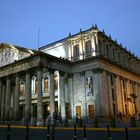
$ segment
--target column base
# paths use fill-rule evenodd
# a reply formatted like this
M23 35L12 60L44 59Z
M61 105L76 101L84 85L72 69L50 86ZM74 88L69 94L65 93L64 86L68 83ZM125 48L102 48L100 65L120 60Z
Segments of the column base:
M26 125L26 122L25 117L22 117L22 125Z
M24 117L22 117L22 125L30 125L30 120Z
M37 124L37 118L35 117L31 117L31 124L32 126L36 126Z
M44 126L45 124L44 120L42 118L38 118L36 124L38 126Z

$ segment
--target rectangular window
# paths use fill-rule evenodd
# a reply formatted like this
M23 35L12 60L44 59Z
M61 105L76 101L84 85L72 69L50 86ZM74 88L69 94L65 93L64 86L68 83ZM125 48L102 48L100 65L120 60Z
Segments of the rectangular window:
M114 84L114 80L113 82L114 78L113 80L113 75L110 76L111 85L113 86Z
M48 92L48 79L45 79L44 82L44 91L47 92Z
M116 116L116 106L114 102L113 105L113 115Z
M112 87L112 100L115 101L115 97L114 90Z

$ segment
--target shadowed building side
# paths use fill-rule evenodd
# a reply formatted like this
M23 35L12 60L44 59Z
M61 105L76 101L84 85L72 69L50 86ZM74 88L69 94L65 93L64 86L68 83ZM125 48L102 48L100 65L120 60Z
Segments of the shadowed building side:
M0 59L1 63L0 72L0 116L1 120L12 120L21 121L24 123L30 122L34 124L42 125L49 114L50 114L52 120L60 114L63 120L67 118L70 119L75 119L77 113L82 119L92 120L96 117L104 119L107 119L111 117L119 117L121 115L125 118L133 116L140 113L140 60L136 56L113 40L102 32L96 26L84 31L80 30L80 32L74 35L69 34L69 36L63 39L42 47L35 51L15 46L2 43L0 50ZM137 98L133 98L132 94Z

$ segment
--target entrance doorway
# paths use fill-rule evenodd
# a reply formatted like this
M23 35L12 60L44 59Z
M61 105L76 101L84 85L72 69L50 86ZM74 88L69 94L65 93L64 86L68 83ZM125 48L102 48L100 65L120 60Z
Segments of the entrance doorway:
M32 105L33 109L33 110L32 114L33 112L32 116L34 117L37 117L37 104L34 104Z
M70 105L71 104L67 103L65 108L66 112L66 118L70 119L71 118L70 111Z
M44 104L43 107L43 118L46 119L50 111L50 107L49 104Z
M88 105L88 107L89 119L93 119L94 117L94 105Z
M19 108L19 120L22 120L24 113L24 105L20 105Z
M76 115L78 112L78 114L81 118L81 106L76 106Z

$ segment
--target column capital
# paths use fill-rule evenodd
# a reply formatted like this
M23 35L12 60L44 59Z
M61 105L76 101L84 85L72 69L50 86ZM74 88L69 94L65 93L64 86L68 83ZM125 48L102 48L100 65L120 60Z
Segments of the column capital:
M81 71L83 72L80 72L80 76L84 76L85 75L85 71Z
M50 73L54 73L56 71L54 69L50 68L48 68L48 72Z
M104 69L100 68L95 68L94 70L93 68L93 73L101 73L105 70Z
M59 71L59 75L61 76L65 76L67 74L65 72L61 71Z

